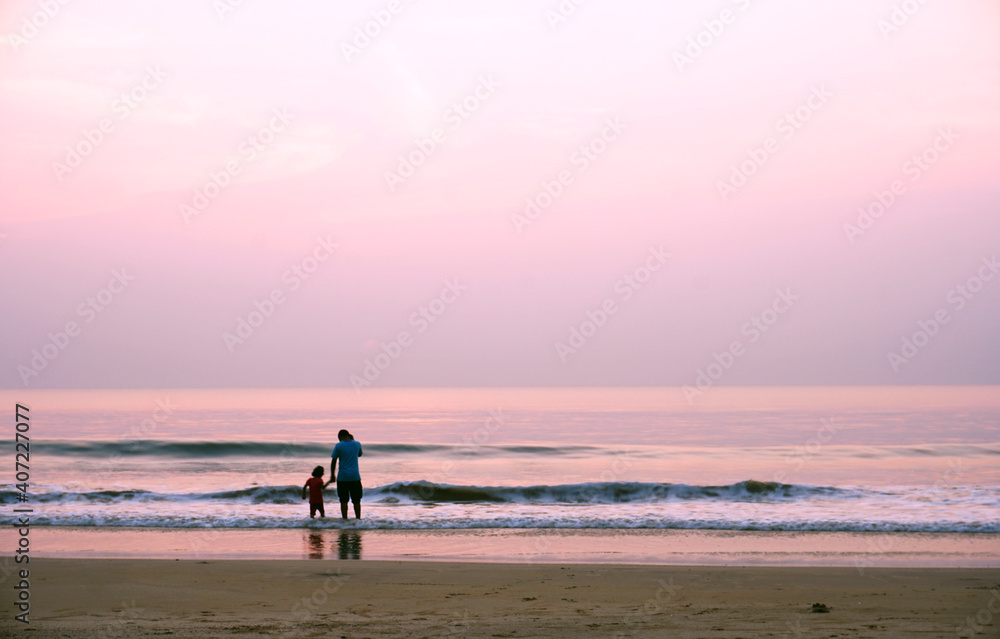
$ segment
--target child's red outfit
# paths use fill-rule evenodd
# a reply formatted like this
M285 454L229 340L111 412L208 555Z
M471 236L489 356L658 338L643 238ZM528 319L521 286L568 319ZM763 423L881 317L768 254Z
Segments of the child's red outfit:
M322 491L324 483L321 477L310 477L303 487L304 491L308 487L309 494L310 517L313 518L318 510L321 517L325 517L323 498Z

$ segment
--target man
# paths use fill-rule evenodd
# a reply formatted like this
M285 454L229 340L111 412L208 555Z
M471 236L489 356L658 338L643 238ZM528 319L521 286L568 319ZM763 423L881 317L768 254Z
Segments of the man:
M363 453L361 445L346 429L341 429L338 434L339 441L333 450L331 464L331 478L326 485L336 482L338 495L341 505L342 519L348 519L348 501L353 502L356 519L361 519L360 501L362 497L362 486L358 459ZM340 462L340 471L338 476L336 469L338 458Z

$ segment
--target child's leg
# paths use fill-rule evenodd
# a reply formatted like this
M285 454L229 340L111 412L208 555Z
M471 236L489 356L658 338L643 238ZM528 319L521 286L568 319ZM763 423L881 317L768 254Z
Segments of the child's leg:
M325 510L323 502L316 505L321 518L325 518Z

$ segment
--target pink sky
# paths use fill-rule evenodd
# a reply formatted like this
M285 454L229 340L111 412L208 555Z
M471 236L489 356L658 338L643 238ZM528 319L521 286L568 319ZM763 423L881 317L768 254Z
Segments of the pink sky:
M276 3L199 1L51 3L14 0L0 6L0 169L3 175L0 239L3 350L0 383L4 387L317 386L533 385L715 385L1000 383L1000 280L989 265L1000 252L1000 117L1000 8L990 0L812 3L745 0L712 3L584 2L562 21L551 20L559 1L455 2ZM406 179L386 178L411 153L420 163ZM879 212L879 194L888 206L879 218L859 222L859 206ZM203 211L194 208L213 175L224 187L209 186ZM526 216L525 200L551 205ZM251 335L238 329L247 319L258 321ZM354 37L367 26L374 35L367 43Z

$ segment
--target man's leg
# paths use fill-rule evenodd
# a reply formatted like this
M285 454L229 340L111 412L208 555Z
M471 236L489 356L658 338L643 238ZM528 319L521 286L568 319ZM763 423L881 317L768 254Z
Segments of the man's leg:
M353 502L355 515L357 519L361 519L361 506L360 501ZM345 506L345 514L346 512L346 504ZM345 516L346 519L346 513Z
M337 482L337 488L338 496L341 505L342 519L348 519L348 502L350 497L348 484L345 482Z
M362 483L359 481L351 485L351 499L353 503L355 515L357 519L361 519L361 507L360 503L363 493Z

